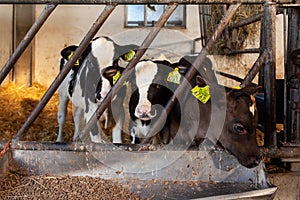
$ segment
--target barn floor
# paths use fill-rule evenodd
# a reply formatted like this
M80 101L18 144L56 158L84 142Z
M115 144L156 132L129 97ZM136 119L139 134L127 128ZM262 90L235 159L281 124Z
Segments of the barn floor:
M117 190L123 192L115 194L107 194L113 196L106 196L110 199L135 199L140 198L131 193L119 185L108 183L101 179L68 177L58 177L22 176L15 174L0 174L0 199L20 199L33 197L32 194L38 192L45 195L50 194L55 194L56 199L67 197L72 197L77 198L88 194L86 190L74 190L74 183L79 183L87 186L96 195L108 191L114 192ZM11 83L4 87L0 87L0 105L2 106L0 120L0 140L9 140L16 133L46 90L46 88L38 84L33 84L31 88L25 87L20 87ZM57 92L52 98L41 114L30 129L21 140L34 141L55 141L57 136L58 128L56 117L58 98ZM277 200L300 200L300 172L291 172L277 168L273 166L269 165L269 176L271 183L278 187L275 198ZM73 130L73 122L70 114L64 128L65 132L64 139L67 142L71 141ZM52 188L53 183L58 183L62 181L71 188ZM102 184L111 186L102 191L90 185L90 182L100 187L101 183ZM69 114L73 108L69 105ZM65 195L72 195L70 196L63 196Z

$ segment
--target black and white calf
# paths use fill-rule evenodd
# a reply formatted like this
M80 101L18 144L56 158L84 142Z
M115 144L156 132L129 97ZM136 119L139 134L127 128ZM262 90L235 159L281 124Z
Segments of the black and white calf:
M118 64L122 65L122 67L126 67L133 54L133 50L137 49L137 45L126 45L122 46L115 43L114 41L107 37L98 37L92 41L87 49L80 59L76 63L74 67L75 69L77 64L79 65L78 69L71 70L58 89L59 97L58 115L57 115L59 126L59 131L57 139L57 143L63 141L63 126L65 122L68 102L71 99L73 106L73 112L75 127L73 140L76 140L80 131L82 126L89 120L97 108L97 104L95 101L96 90L98 85L98 93L100 94L99 99L104 98L111 88L111 85L107 79L103 79L102 73L105 68ZM65 61L70 59L76 46L71 48L67 48L61 52L62 57L61 60L61 67L63 67ZM90 132L91 141L96 142L101 142L101 138L97 126ZM99 87L101 88L99 93Z
M167 75L175 71L171 66L171 64L167 61L140 61L136 66L133 74L129 81L131 82L132 94L130 98L129 105L129 111L131 119L130 122L130 130L132 138L132 143L137 143L138 138L143 138L150 137L149 132L151 125L156 121L157 117L163 114L164 108L173 93L167 79ZM177 79L174 76L173 79Z
M100 128L105 134L106 132L109 134L111 129L112 138L112 142L115 143L122 143L122 135L123 125L125 117L124 109L123 108L123 104L126 93L127 85L128 84L124 83L123 87L116 93L111 94L113 95L111 103L108 107L103 114L106 117L101 119L100 122ZM115 65L113 66L107 67L103 72L103 80L108 80L110 87L113 87L120 77L124 69L124 68ZM99 83L97 88L96 95L96 100L97 102L101 102L101 93L100 95L101 89L101 83Z

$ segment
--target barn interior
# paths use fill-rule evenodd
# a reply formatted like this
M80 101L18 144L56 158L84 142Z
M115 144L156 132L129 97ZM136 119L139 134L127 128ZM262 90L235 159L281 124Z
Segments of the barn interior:
M132 199L146 198L155 199L210 199L214 198L235 199L300 199L300 184L299 75L298 70L299 60L299 3L294 1L271 1L249 0L235 3L215 0L205 1L176 1L172 4L162 1L145 1L141 2L116 0L108 2L99 0L86 1L84 5L75 0L60 0L43 2L38 0L4 0L0 6L0 24L10 28L0 30L1 62L0 81L0 99L2 107L0 144L1 156L1 192L6 198L23 197L39 194L44 198L58 198L63 192L66 198L76 198L87 195L87 198L96 198L111 191L107 199L121 198ZM124 133L124 145L83 143L73 142L74 123L72 113L72 105L68 105L68 115L64 130L64 143L55 143L58 132L57 113L58 99L57 88L82 52L93 38L102 35L108 36L121 44L133 43L143 47L126 68L133 68L139 59L156 57L162 54L175 63L182 55L193 54L199 55L198 64L207 56L211 59L218 78L219 83L231 87L255 84L262 87L256 96L259 124L256 131L258 143L265 155L264 162L266 169L261 165L252 169L247 169L237 162L234 157L221 148L180 150L175 151L167 150L170 161L168 166L156 164L161 162L150 156L152 152L164 155L165 149L159 145L131 145L129 135ZM66 65L64 72L59 71L60 49L73 44L79 44L78 51ZM142 9L145 18L136 23L136 15L130 15L130 9ZM99 187L86 186L91 192L73 189L82 187L76 183L89 184L89 180ZM129 152L137 152L146 153L131 160L126 160ZM145 173L137 173L136 160L140 163L148 163L144 167ZM56 185L65 181L67 186L61 190L51 184L50 180L56 181ZM110 103L108 98L99 107L100 112ZM151 171L152 160L160 170ZM36 187L38 192L26 193L30 187ZM176 11L170 23L167 22L169 14ZM114 87L118 89L123 81L118 81ZM109 133L104 136L111 140ZM125 122L124 129L128 128ZM164 12L160 11L162 5Z

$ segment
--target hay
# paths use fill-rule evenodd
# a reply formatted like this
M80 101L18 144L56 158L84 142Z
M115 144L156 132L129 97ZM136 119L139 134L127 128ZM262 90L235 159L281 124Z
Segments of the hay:
M224 35L218 40L211 52L213 54L224 54L231 50L238 50L244 48L244 42L247 38L254 39L258 32L260 27L260 22L257 22L241 27L235 30L228 30L230 39L228 46L228 42L225 38ZM207 22L206 30L208 37L211 37L224 14L223 5L212 5L210 8L210 16ZM241 20L254 15L262 11L263 9L262 5L250 5L241 5L236 12L229 24L229 27L234 24Z
M2 112L0 118L0 140L8 140L12 138L17 132L19 130L38 102L44 94L46 92L47 88L35 82L31 87L22 86L18 86L11 82L8 85L0 87L0 104ZM27 132L23 136L22 140L29 141L55 141L57 136L58 130L57 116L58 96L57 91ZM71 141L73 133L74 127L71 114L71 106L69 103L68 111L68 115L66 123L64 127L64 141Z

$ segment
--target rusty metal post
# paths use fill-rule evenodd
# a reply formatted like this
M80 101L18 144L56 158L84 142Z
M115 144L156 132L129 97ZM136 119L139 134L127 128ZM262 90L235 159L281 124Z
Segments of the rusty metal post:
M47 4L39 17L31 27L28 31L27 33L14 52L2 69L1 68L0 75L0 84L1 84L8 74L14 65L20 57L24 51L30 43L36 34L40 29L44 23L48 18L52 12L53 12L57 5L58 4Z
M117 93L122 86L124 82L129 78L130 73L149 47L159 32L175 9L176 9L178 5L179 4L175 3L171 5L170 5L166 8L164 12L149 34L147 36L138 50L134 57L126 67L122 74L120 78L107 95L103 100L85 127L80 134L79 137L82 138L86 137L87 133L89 133L105 110L109 105L111 101L113 93Z
M276 32L275 28L276 12L276 3L272 2L266 2L264 5L264 10L265 32L266 39L265 42L266 60L264 68L264 90L265 120L265 145L268 147L277 147L276 128L276 96L275 83L276 75L275 77L276 57Z
M250 84L263 65L265 61L266 57L266 52L264 51L258 58L248 73L245 77L240 86L242 87L240 88L243 88Z
M228 10L220 22L211 38L210 39L205 47L203 47L200 53L193 63L193 67L189 69L189 70L186 74L184 81L180 84L169 101L165 107L165 111L167 115L169 114L177 101L176 98L180 98L187 87L189 83L189 82L196 73L200 68L201 65L204 61L209 52L214 46L216 42L231 19L238 8L241 4L239 3L237 4L231 5L228 9ZM162 125L164 116L162 115L161 115L151 128L150 133L151 131L150 135L155 135L151 133L157 133ZM141 142L144 143L148 143L151 138L146 138Z
M74 53L74 54L61 71L53 82L32 112L18 132L13 138L13 141L18 141L24 133L28 130L29 126L33 123L39 114L48 102L55 92L68 73L69 72L76 61L87 47L95 35L108 17L112 12L116 6L117 5L107 5L104 9L101 14L97 19L96 21L90 29L89 31L81 42L79 46Z

